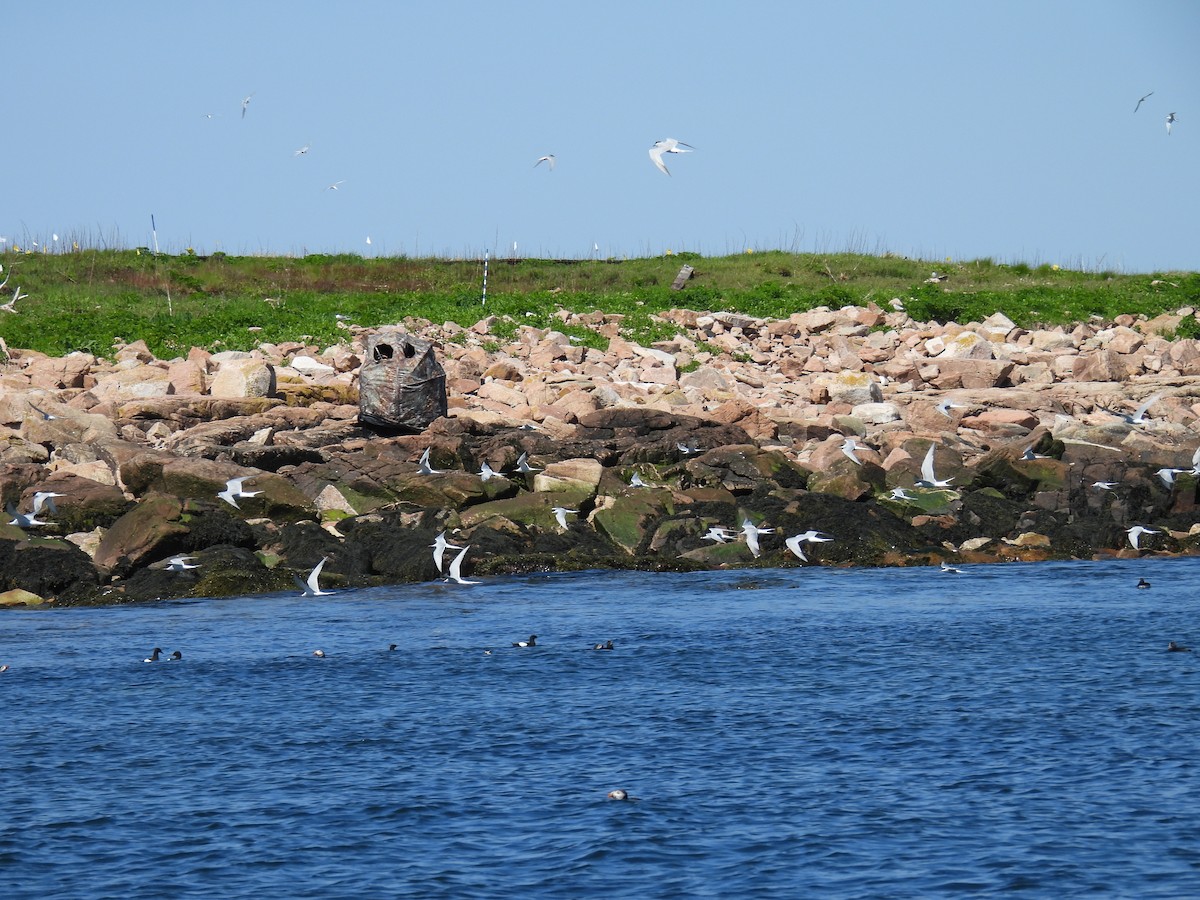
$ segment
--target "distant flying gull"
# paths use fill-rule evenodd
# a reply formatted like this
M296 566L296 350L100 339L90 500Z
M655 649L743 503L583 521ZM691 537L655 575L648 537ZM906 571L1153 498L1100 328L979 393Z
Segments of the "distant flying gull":
M440 474L444 471L432 468L430 461L430 448L426 448L419 460L419 474L424 475Z
M1139 99L1135 107L1134 113L1136 113L1144 101L1150 97L1155 92L1151 91Z
M312 569L306 581L301 581L298 575L293 575L294 581L302 590L302 596L321 596L330 594L332 592L325 592L320 590L318 581L320 574L328 557L323 557L319 563Z
M241 105L241 119L245 117L247 109L254 94L252 93L243 98Z
M954 403L950 400L946 399L937 404L937 411L948 418L952 417L950 410L953 409L962 409L967 407Z
M1168 135L1171 135L1172 126L1176 120L1176 115L1173 111L1167 115L1165 124Z
M861 460L855 455L855 451L861 449L866 449L856 443L855 438L851 437L845 439L840 449L842 453L854 463L858 466L862 464Z
M226 487L224 491L218 492L217 497L224 500L235 507L240 509L239 505L236 501L237 498L248 498L256 496L264 492L262 491L247 491L243 490L243 484L254 476L244 476L237 478L231 479L226 482Z
M1144 534L1156 534L1160 533L1140 525L1136 525L1126 530L1130 544L1133 548L1140 550L1140 537Z
M434 543L430 545L433 549L433 560L440 575L443 570L443 561L444 551L448 549L463 550L462 546L450 544L446 539L444 530L437 535Z
M649 151L649 155L654 165L661 171L669 176L670 174L662 158L664 153L681 153L692 152L695 148L671 138L656 141Z
M479 581L468 580L463 578L461 574L461 568L463 560L471 545L466 545L455 557L449 565L448 574L449 579L459 584L468 585L479 584Z
M340 180L327 186L326 190L339 191L339 185L345 183L345 180Z
M564 508L562 507L553 507L552 511L560 528L564 531L568 530L567 517L568 514L577 514L578 510Z
M189 564L189 561L197 558L193 556L176 556L169 559L166 569L168 571L178 572L190 569L197 569L198 565Z
M948 487L953 479L953 477L943 480L936 479L933 462L936 444L931 443L928 450L921 467L921 478L916 483L922 487L933 488L939 488Z
M556 157L552 153L539 158L535 164L535 168L543 162L548 163L548 167L551 172L554 168L556 163Z

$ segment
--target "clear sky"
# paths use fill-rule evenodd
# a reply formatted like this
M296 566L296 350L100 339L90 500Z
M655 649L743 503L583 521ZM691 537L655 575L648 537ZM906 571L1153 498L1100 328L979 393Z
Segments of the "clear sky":
M897 2L562 0L555 2L308 2L141 2L61 0L52 4L13 3L4 11L4 139L0 147L0 234L11 244L76 239L86 246L150 246L152 214L163 250L236 253L478 256L485 252L553 257L643 256L686 250L711 255L764 250L891 252L933 260L978 258L1124 271L1200 268L1200 3L1195 0L1044 0ZM690 144L696 152L665 157L671 177L654 169L647 149L668 136ZM554 171L534 162L547 153L558 157Z

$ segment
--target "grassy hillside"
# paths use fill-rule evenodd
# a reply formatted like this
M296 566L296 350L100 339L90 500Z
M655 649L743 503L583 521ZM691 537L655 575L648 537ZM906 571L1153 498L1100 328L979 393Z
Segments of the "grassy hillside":
M762 317L782 317L815 307L887 302L898 296L915 319L966 322L1000 311L1021 325L1069 323L1130 313L1150 316L1200 304L1200 275L1192 273L1123 274L997 264L988 259L938 264L889 256L768 252L709 258L688 254L629 260L491 260L486 307L481 304L483 261L312 255L304 257L158 255L142 250L85 250L52 254L9 251L0 255L8 283L0 293L0 303L10 299L16 286L29 297L18 300L15 313L0 312L0 335L9 345L59 355L76 349L109 356L115 340L143 339L161 359L184 354L192 345L214 349L248 349L260 343L302 339L324 345L346 336L336 327L338 314L364 327L397 322L407 316L470 325L486 314L511 317L510 329L522 323L545 326L557 308L625 313L631 333L645 341L668 336L674 329L651 319L653 314L673 307L734 311ZM693 265L696 273L683 291L669 289L682 264ZM938 284L924 283L934 269L950 278Z

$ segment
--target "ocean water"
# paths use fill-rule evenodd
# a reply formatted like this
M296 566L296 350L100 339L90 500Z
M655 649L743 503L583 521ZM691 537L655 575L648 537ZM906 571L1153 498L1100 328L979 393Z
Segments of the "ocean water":
M1200 617L1200 559L1145 560L965 566L964 571L791 569L679 574L589 572L343 592L327 597L274 596L165 603L131 608L12 611L0 615L1 709L0 895L7 898L284 897L925 897L966 895L1200 897ZM184 652L180 662L142 663L154 646ZM1167 640L1196 644L1198 653L1166 653ZM509 645L533 633L539 646L524 651ZM622 802L605 799L617 787L640 799ZM586 649L611 638L612 653Z

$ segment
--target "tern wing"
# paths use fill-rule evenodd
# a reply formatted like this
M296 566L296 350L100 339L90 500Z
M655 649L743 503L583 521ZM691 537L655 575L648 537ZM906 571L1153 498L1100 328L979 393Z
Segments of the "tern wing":
M662 155L665 149L658 145L656 145L649 150L649 156L656 167L662 172L670 177L670 173L663 161Z
M319 592L319 576L328 557L323 557L310 573L307 580L307 586L314 594Z
M1148 409L1158 401L1163 396L1162 392L1154 394L1140 405L1135 412L1132 418L1133 423L1140 423Z
M936 479L933 466L933 458L936 445L931 443L923 462L921 468L922 479L928 482L933 483Z

